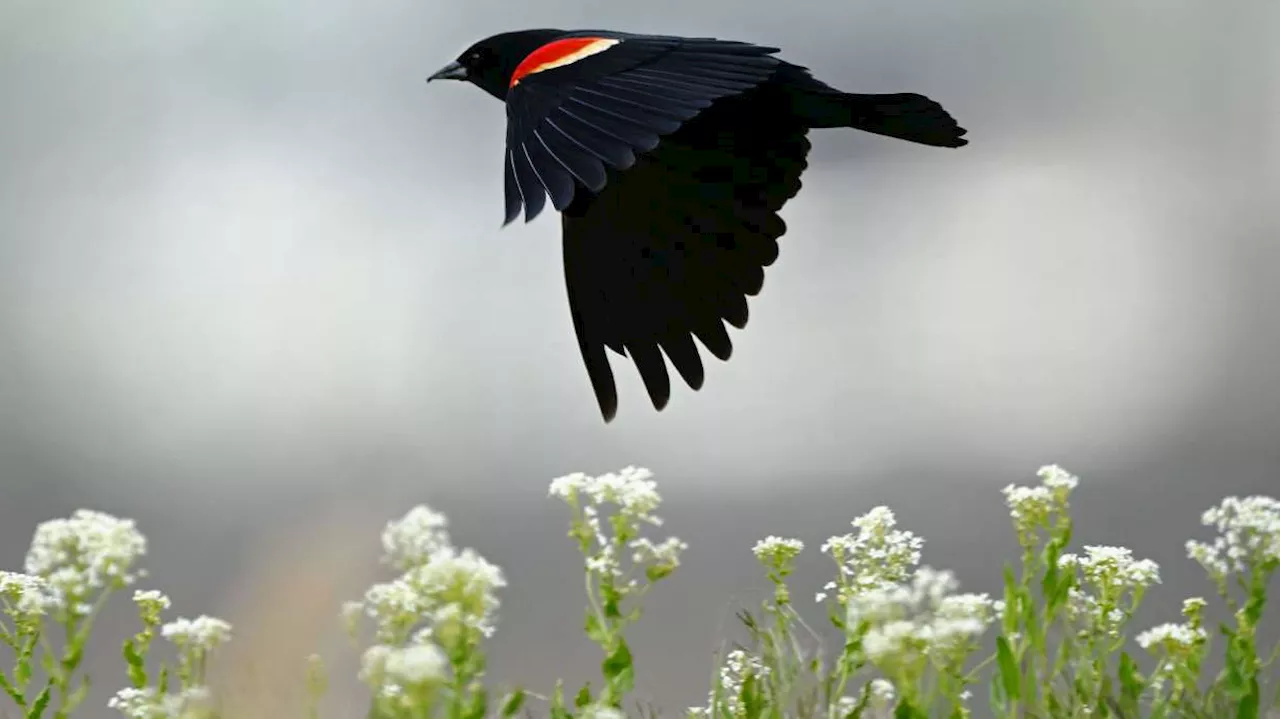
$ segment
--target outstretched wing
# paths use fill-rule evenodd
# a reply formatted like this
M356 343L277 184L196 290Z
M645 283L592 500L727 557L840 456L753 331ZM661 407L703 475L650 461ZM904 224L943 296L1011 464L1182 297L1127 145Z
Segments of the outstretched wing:
M505 223L513 222L523 210L527 222L543 211L548 195L556 211L565 211L582 189L598 194L611 180L610 175L633 167L639 155L656 149L661 141L718 99L736 95L759 85L772 75L780 61L770 55L779 50L741 42L586 31L570 33L535 50L515 69L506 101L508 120L504 164Z
M761 291L765 270L779 254L777 240L786 231L778 210L798 192L810 145L804 123L791 114L778 88L767 87L722 101L693 119L651 153L641 156L627 172L619 173L598 195L582 194L563 213L563 252L570 309L582 356L604 419L609 422L617 413L617 391L606 348L633 359L655 408L662 410L670 398L670 380L663 354L693 390L701 389L705 371L694 337L715 357L727 361L733 347L724 323L743 329L748 319L747 298Z

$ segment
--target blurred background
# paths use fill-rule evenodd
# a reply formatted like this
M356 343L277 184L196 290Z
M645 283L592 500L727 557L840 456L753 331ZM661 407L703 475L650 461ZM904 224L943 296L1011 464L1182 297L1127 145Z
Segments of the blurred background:
M998 489L1053 461L1080 475L1077 534L1089 543L1123 544L1161 563L1165 585L1150 598L1149 621L1173 621L1182 597L1211 591L1182 550L1202 511L1226 494L1280 493L1280 43L1280 6L1268 0L1052 2L668 0L610 4L572 0L458 3L252 0L72 3L2 0L0 13L0 568L18 569L35 524L85 506L136 518L151 541L148 584L172 594L175 614L226 616L237 628L223 661L248 700L235 716L280 716L301 681L305 654L321 650L339 675L332 716L355 716L354 657L338 630L337 605L385 576L376 565L381 525L422 501L450 515L455 539L505 568L508 581L490 676L541 691L596 675L599 651L582 636L580 561L567 537L567 510L545 496L552 477L640 464L657 472L668 530L691 543L683 568L653 594L634 638L640 693L673 711L705 700L714 651L733 626L733 610L765 596L749 546L765 533L801 537L810 547L794 586L806 597L830 570L816 546L877 503L928 539L924 562L957 570L966 590L994 591L1014 544ZM786 57L847 91L927 93L970 128L971 146L950 152L848 131L816 132L804 191L785 209L789 230L730 363L711 362L702 392L678 388L665 412L655 414L632 367L616 363L622 401L618 420L602 424L571 332L554 215L500 230L503 106L473 87L422 81L480 36L537 26L709 35L779 45ZM131 625L124 600L90 660L96 688L86 717L108 716L104 698L124 681L116 642Z

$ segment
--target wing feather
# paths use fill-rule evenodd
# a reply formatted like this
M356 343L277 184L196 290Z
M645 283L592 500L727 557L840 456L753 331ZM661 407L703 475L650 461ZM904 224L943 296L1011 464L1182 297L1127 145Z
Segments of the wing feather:
M582 31L564 37L607 37L620 42L576 61L525 74L507 93L509 166L512 177L505 185L507 218L514 218L522 206L526 222L535 218L544 208L547 194L556 210L563 211L569 200L564 188L571 187L575 198L581 191L598 194L610 180L606 167L620 172L634 166L636 156L651 152L667 137L718 100L749 90L768 80L780 63L770 55L778 50L740 42ZM601 162L586 161L579 150Z
M749 318L748 298L761 292L765 270L778 256L778 239L787 229L776 213L798 190L809 147L806 129L766 87L718 103L685 124L627 171L616 175L597 196L579 195L563 214L564 263L571 315L589 379L606 422L617 413L618 395L606 348L631 359L656 410L668 405L672 388L667 361L694 391L703 387L706 370L697 343L721 361L731 358L733 347L726 325L742 329Z

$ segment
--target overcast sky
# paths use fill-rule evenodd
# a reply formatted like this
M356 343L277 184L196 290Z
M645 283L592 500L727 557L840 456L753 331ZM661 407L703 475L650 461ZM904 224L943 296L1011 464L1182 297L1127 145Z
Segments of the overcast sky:
M562 510L544 497L553 476L639 464L653 468L668 500L668 529L691 542L687 565L657 593L636 638L640 688L674 711L700 699L735 602L758 600L749 544L766 533L800 536L814 547L879 502L929 539L925 561L958 569L967 588L992 591L1011 542L997 490L1055 461L1083 475L1079 517L1086 542L1127 544L1166 565L1152 620L1168 620L1183 595L1206 590L1180 550L1202 510L1222 496L1280 488L1280 122L1280 10L1268 0L849 2L409 2L251 0L73 3L1 0L0 30L0 567L17 568L36 522L86 506L138 518L152 542L153 583L173 593L178 613L219 613L237 622L239 652L274 651L286 682L340 602L373 581L380 524L422 501L452 515L458 537L504 567L511 580L493 658L494 677L549 691L555 676L587 677L598 657L579 632L582 596ZM603 425L571 332L554 215L500 229L503 106L474 87L422 81L477 38L530 25L708 35L772 44L828 82L851 91L927 93L970 128L970 146L952 152L849 131L817 132L802 193L785 208L789 230L728 364L711 360L701 393L678 386L666 411L655 414L633 369L616 362L621 398L617 421ZM814 555L797 581L820 585L825 564ZM124 680L103 669L94 678L103 692ZM328 637L325 651L347 663L351 653Z

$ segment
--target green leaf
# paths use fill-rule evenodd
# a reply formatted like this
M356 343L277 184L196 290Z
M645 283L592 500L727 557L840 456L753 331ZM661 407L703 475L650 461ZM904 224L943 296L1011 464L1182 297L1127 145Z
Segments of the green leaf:
M614 697L619 699L634 687L634 671L631 654L625 640L619 637L613 652L602 663L603 674L608 678L610 686L614 691Z
M997 637L997 660L1003 689L1006 696L1014 701L1021 697L1020 685L1020 673L1007 639L1004 635Z
M517 688L507 695L502 703L501 714L504 717L511 717L518 713L524 702L526 697L525 693L523 689Z
M575 698L574 704L577 708L581 708L591 704L592 696L589 681L580 689Z
M647 567L645 571L647 580L651 583L655 583L668 576L674 571L674 567L664 564Z
M122 653L127 665L128 676L134 688L142 689L147 683L147 674L145 668L145 658L137 652L136 645L133 639L126 639L123 644Z
M1248 689L1240 699L1237 709L1236 719L1258 719L1259 713L1259 686L1256 677L1252 677L1248 683Z
M90 677L86 673L83 677L82 683L72 693L66 700L62 708L59 713L65 712L67 715L74 713L74 710L80 706L87 697L91 687Z
M1145 687L1145 684L1137 669L1136 664L1127 652L1122 651L1120 655L1118 676L1121 686L1121 696L1124 701L1122 705L1126 710L1135 709Z
M22 691L12 684L3 671L0 671L0 686L14 701L20 708L26 708L26 698Z
M917 708L908 700L905 698L898 702L894 715L895 719L927 719L927 715Z
M599 619L598 615L593 611L588 609L586 614L585 629L586 634L591 640L603 645L607 642L608 638L607 631Z
M748 672L743 679L741 688L738 697L746 718L751 719L761 716L765 710L765 699L760 690L760 684L754 672Z
M26 714L26 719L40 719L51 701L51 684L47 684L39 695L38 695L30 708Z

